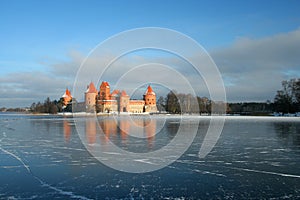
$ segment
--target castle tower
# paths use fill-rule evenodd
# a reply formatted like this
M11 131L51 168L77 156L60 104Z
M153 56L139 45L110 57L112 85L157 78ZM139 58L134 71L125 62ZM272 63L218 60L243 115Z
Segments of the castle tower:
M85 101L86 111L89 112L93 112L95 111L96 101L97 94L98 92L94 84L93 83L92 81L87 88L87 91L85 93Z
M111 101L110 99L111 103L111 109L110 111L115 113L119 111L118 109L119 103L118 104L119 98L120 93L119 90L115 90L111 93L110 97Z
M112 111L114 111L114 105L113 107L114 102L112 100L111 102L110 86L108 82L104 81L103 81L100 86L100 88L97 99L97 112L104 112L108 113Z
M153 90L151 86L149 85L144 95L145 107L145 112L157 112L156 101L156 95Z
M103 81L100 86L99 96L99 100L110 100L110 87L108 82L104 81Z
M72 96L70 90L69 92L68 87L62 97L63 101L63 106L67 106L70 102L72 100Z
M128 94L127 96L127 93L123 90L120 95L119 100L119 112L128 112L129 110L129 104L130 98Z

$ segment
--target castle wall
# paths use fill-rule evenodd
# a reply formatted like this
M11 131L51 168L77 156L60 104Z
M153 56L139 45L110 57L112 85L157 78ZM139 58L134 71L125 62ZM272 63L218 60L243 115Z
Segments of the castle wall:
M130 100L129 103L129 108L128 112L135 113L143 113L144 111L145 101L143 100Z

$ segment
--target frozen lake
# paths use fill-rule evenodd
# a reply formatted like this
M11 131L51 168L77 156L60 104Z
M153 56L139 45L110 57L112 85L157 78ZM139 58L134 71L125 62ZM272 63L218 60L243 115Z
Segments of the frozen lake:
M200 117L200 123L181 124L178 117L170 116L167 120L163 117L135 116L130 123L127 118L119 117L115 119L111 117L85 118L76 118L76 125L78 129L85 130L84 134L78 135L73 118L65 118L58 116L36 116L0 114L0 199L130 199L258 199L300 199L300 118L252 117L227 117L222 134L213 150L203 159L198 158L198 154L209 123L209 117ZM176 135L180 125L186 133L196 127L198 132L191 146L180 158L170 165L157 171L145 173L127 173L115 170L101 163L92 155L99 145L105 146L109 141L124 150L139 153L153 152L169 144ZM106 159L117 161L121 165L128 164L126 159L113 153L108 150ZM145 126L143 133L140 137L132 137L138 133L133 133L132 122L136 125L141 127ZM150 165L154 163L146 159L137 161Z

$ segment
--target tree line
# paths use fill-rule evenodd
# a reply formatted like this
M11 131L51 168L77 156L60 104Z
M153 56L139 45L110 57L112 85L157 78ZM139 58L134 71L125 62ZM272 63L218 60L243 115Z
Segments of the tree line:
M220 107L220 111L225 107L226 113L231 114L254 115L268 115L274 112L283 113L293 113L300 112L300 78L297 79L293 79L282 81L282 88L278 90L274 98L273 102L269 101L263 102L250 102L236 103L214 102L206 97L194 96L190 94L178 93L175 91L171 91L164 97L162 96L157 99L157 107L160 112L163 112L175 114L181 114L186 113L190 114L194 113L207 114L211 114L212 110L212 107L216 108ZM72 112L72 101L75 102L77 101L73 98L71 102L65 106L62 98L51 101L48 96L43 102L32 103L29 109L30 112L35 113L46 113L55 114L59 112ZM11 109L1 108L0 111L13 111L24 112L25 110L21 108ZM85 107L83 103L78 103L77 106L76 111L83 111Z
M177 93L174 91L170 91L166 97L160 97L157 101L157 107L160 112L165 112L175 114L189 114L196 113L205 114L209 115L212 114L212 108L214 108L214 113L219 114L225 114L254 115L269 115L274 112L276 112L275 106L273 102L268 101L264 102L253 102L233 103L219 102L215 102L206 97L194 97L190 94Z
M254 102L232 103L224 103L226 107L226 113L231 114L254 115L268 115L275 112L282 113L282 114L289 113L293 113L300 112L300 79L292 79L288 80L282 81L282 89L277 91L273 102L269 101L263 102ZM206 97L194 97L190 94L177 93L174 91L170 91L166 97L159 97L157 102L158 110L176 114L185 113L198 113L202 114L204 113L211 114L212 106L216 107L222 104L222 102L214 102Z
M59 112L72 112L72 101L66 106L64 106L64 102L63 98L61 98L57 101L58 100L51 101L49 97L47 97L45 101L43 103L39 102L35 103L35 102L31 104L30 108L30 112L35 113L44 113L55 114Z
M157 103L158 110L161 112L165 112L175 114L184 114L182 113L190 114L194 113L207 114L211 114L213 106L215 108L214 111L215 112L219 110L221 114L223 109L225 112L226 108L227 104L224 102L214 102L208 98L206 97L202 97L196 96L196 97L191 94L178 93L175 91L171 91L165 96L167 97L162 97L162 96L158 98Z

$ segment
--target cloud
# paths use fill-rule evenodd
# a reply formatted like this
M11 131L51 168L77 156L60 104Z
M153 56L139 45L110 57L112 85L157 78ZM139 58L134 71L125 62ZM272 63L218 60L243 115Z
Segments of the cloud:
M281 86L281 81L299 76L300 74L300 29L294 31L259 39L240 38L229 47L217 49L211 52L211 55L219 68L225 81L228 99L232 101L264 101L268 99L272 100L277 91Z
M20 70L6 74L0 76L0 107L23 107L30 106L34 102L43 102L48 96L52 100L56 99L57 100L62 96L66 88L72 89L75 75L79 67L81 62L82 56L79 52L69 52L67 61L57 60L45 58L38 63L43 66L38 70L34 70L30 71L26 70L24 71Z
M165 80L174 88L179 92L187 92L186 87L176 76L173 72L168 72L167 68L159 70L156 63L169 66L189 80L198 96L208 96L209 94L204 81L188 62L174 55L168 54L163 55L150 53L151 56L137 52L121 57L112 63L110 63L114 55L110 53L104 55L91 54L87 60L85 55L78 51L74 50L68 53L66 60L57 60L45 59L40 62L47 70L41 69L40 71L24 72L20 71L0 76L0 107L4 106L8 107L29 106L33 102L42 101L48 96L52 99L59 99L66 88L73 89L73 83L77 81L77 99L82 100L87 86L91 80L99 87L101 81L106 80L111 83L112 88L117 84L121 77L127 80L122 82L122 88L117 89L125 89L130 93L139 90L141 95L143 88L147 82ZM210 52L210 54L217 65L220 71L226 87L227 97L228 101L265 101L268 99L272 100L276 92L281 86L281 81L298 76L300 75L300 29L293 31L259 39L239 38L231 46L216 49ZM154 65L149 65L147 70L142 70L142 65L152 63ZM208 60L202 60L201 56L197 58L205 66ZM160 91L156 84L157 91ZM83 61L86 62L81 66ZM165 95L161 93L157 95ZM104 70L109 65L108 69ZM150 68L153 68L152 73ZM78 77L81 77L78 82Z
M185 92L189 91L184 86L183 81L179 81L181 77L177 74L190 74L185 70L188 67L186 63L175 57L157 58L148 58L134 54L123 56L111 63L114 56L110 53L103 55L92 54L86 60L86 55L74 50L68 54L68 59L61 61L57 60L45 59L39 63L44 65L43 70L39 71L24 72L20 71L0 76L0 92L2 95L0 98L0 107L19 107L30 106L32 102L44 101L47 97L58 100L64 92L67 86L71 91L78 101L83 101L87 85L92 80L98 88L102 80L109 81L112 89L116 86L116 89L125 89L128 94L135 93L135 98L141 98L148 83L161 83L169 89L175 89L179 92ZM174 73L170 68L169 70L163 67L157 67L155 63L170 65L180 65L179 73ZM165 96L166 90L158 88L156 84L157 94ZM125 80L116 85L121 78ZM73 83L76 83L75 92L73 87ZM200 84L205 88L205 84ZM146 68L143 66L147 64ZM142 71L140 67L144 68Z
M81 66L76 79L76 91L80 91L74 95L82 95L86 88L86 84L93 81L98 87L103 80L109 81L112 89L125 89L130 94L134 92L141 91L135 94L140 96L141 99L147 84L153 83L160 84L164 87L181 92L193 92L187 89L186 85L182 82L182 76L194 83L193 79L195 75L192 70L192 66L175 55L162 56L151 56L139 55L141 52L134 52L113 60L114 54L100 55L96 53L92 55L86 60L85 64ZM201 82L201 84L196 84L198 89L203 88L206 90L205 84L198 75L196 82ZM161 92L157 95L167 95ZM160 90L165 92L167 90ZM85 85L81 84L85 82ZM139 87L143 86L143 88Z
M52 99L59 99L65 89L67 85L71 85L70 79L56 77L54 74L49 74L44 72L36 71L30 72L17 72L8 74L4 76L0 77L0 91L1 95L0 100L0 107L15 107L30 106L32 102L43 101L48 97Z
M74 50L69 51L71 52L67 52L66 59L64 60L58 60L51 58L47 58L46 56L43 60L39 60L39 64L45 66L46 70L49 74L50 75L55 75L53 76L58 77L69 78L74 79L78 70L78 69L85 58L85 54L84 56L81 52Z

